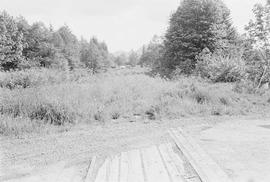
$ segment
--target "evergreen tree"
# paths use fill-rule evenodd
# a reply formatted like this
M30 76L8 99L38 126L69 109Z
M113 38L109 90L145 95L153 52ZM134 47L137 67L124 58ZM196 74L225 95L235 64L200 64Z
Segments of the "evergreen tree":
M230 18L230 11L221 0L183 0L180 5L176 12L172 15L170 21L170 25L165 37L165 58L162 63L163 66L169 69L174 69L178 67L186 74L192 73L195 67L196 63L196 57L203 49L208 48L212 52L216 49L222 47L226 44L232 42L236 37L236 33L231 23Z

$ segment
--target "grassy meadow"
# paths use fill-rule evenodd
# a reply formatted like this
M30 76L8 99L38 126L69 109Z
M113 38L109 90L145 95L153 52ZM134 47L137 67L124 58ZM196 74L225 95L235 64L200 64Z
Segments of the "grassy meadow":
M139 117L144 120L156 120L173 119L196 116L207 116L214 115L218 116L227 115L240 115L259 114L267 111L270 107L270 94L265 91L261 91L255 94L248 88L241 86L248 84L234 83L212 83L197 77L178 77L172 80L168 80L157 76L153 77L148 75L146 69L137 67L128 69L113 69L106 72L93 75L83 70L73 71L69 73L43 69L39 70L31 70L19 72L11 72L1 73L0 82L0 131L1 135L6 135L19 136L23 134L28 134L44 132L50 132L59 129L68 128L81 123L86 123L90 124L94 122L105 123L125 117L128 121L132 121L132 117Z

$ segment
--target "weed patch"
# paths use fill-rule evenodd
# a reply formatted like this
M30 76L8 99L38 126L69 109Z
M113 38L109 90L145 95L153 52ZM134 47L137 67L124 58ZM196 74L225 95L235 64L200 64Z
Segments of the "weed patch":
M249 95L234 91L235 86L231 83L213 83L194 77L180 77L174 80L169 81L158 77L153 78L143 74L128 74L126 71L124 76L120 73L108 72L87 77L84 81L76 82L65 82L57 84L48 84L31 88L17 88L12 90L5 88L0 89L0 115L5 115L17 121L21 118L33 128L31 123L40 122L46 124L61 126L83 122L89 122L93 121L106 122L124 117L132 118L135 115L139 115L143 118L153 120L174 119L191 116L207 116L214 115L218 116L227 115L240 115L257 112L262 112L269 109L269 94L257 94ZM7 128L11 128L7 122L1 130L9 130L5 133L12 132Z

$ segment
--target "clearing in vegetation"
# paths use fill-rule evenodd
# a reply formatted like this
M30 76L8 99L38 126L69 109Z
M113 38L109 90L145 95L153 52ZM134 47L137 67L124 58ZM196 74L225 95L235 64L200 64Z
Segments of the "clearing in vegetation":
M149 44L136 51L132 50L128 53L110 53L106 43L95 38L78 40L67 25L63 26L56 30L47 27L41 22L30 24L22 17L15 18L4 11L0 11L0 129L1 165L0 180L11 179L27 175L37 170L40 165L46 165L62 160L70 160L85 167L85 161L94 155L110 155L117 152L168 142L169 138L166 132L171 127L190 128L199 135L224 119L244 117L268 117L270 108L270 1L255 5L253 10L255 17L246 27L246 33L241 36L234 27L230 17L230 11L221 0L183 0L170 18L168 30L162 37L155 36ZM223 141L215 141L215 137L223 133L227 139L233 138L239 148L235 151L243 151L246 145L240 136L239 141L222 130L228 129L226 124L216 130L209 130L209 138L202 142L207 146L212 146L215 152ZM256 131L262 134L264 129L269 127L267 122L263 123L264 128L259 130L257 124L263 121L256 121L253 126L242 131ZM251 138L258 139L255 143L267 142L265 135ZM230 120L231 127L241 131L238 126L232 127L235 120ZM255 147L263 152L266 145ZM229 149L232 141L228 141L226 145ZM220 156L224 156L221 146ZM245 120L240 125L246 125ZM253 161L258 162L256 156ZM252 132L253 136L258 134ZM211 132L215 133L214 138Z
M87 74L78 76L75 72L70 74L68 79L64 76L54 77L55 81L47 77L45 70L35 70L35 76L33 72L25 73L6 73L6 79L0 80L2 87L0 90L0 108L1 118L0 122L1 132L4 135L13 135L18 136L22 134L50 131L53 128L60 128L60 131L65 130L75 125L82 123L86 123L90 124L96 121L103 123L111 122L120 118L128 118L131 122L137 118L145 118L151 120L178 119L191 116L210 116L214 115L219 116L225 115L232 116L246 115L255 113L265 114L270 107L269 101L270 97L269 92L263 92L256 94L248 94L249 90L238 83L222 83L214 84L209 81L194 77L182 77L172 80L149 76L147 70L142 68L138 68L113 70L95 75ZM21 85L27 85L23 89ZM62 75L58 71L57 75ZM36 81L38 76L39 82Z

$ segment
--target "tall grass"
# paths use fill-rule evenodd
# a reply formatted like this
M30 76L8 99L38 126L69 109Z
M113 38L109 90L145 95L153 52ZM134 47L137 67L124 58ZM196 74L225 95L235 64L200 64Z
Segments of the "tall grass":
M29 123L35 123L40 120L43 123L57 125L74 124L82 122L91 122L95 121L106 122L123 117L128 118L136 115L140 115L144 118L149 119L174 119L186 116L231 115L247 114L251 112L256 112L262 108L259 107L269 107L267 100L260 99L257 105L254 105L258 98L235 92L233 84L224 84L220 83L214 84L210 83L198 78L184 77L171 81L165 80L158 77L155 78L147 76L141 72L134 72L118 71L93 76L81 77L80 82L64 82L57 84L47 84L23 89L21 88L12 90L5 88L0 89L0 115L8 116L8 122L4 121L6 119L0 118L0 125L3 131L9 125L16 129L12 123L20 122L18 118L22 118ZM22 126L18 130L30 132L31 128L36 129L36 125L30 124ZM28 129L23 129L29 127Z
M81 79L82 78L86 78L89 74L86 70L80 69L81 70L67 71L62 71L51 69L42 69L36 68L38 69L31 69L19 71L1 72L0 73L0 87L3 88L13 89L20 88L27 88L50 84L57 84L65 82L73 81L77 81Z

